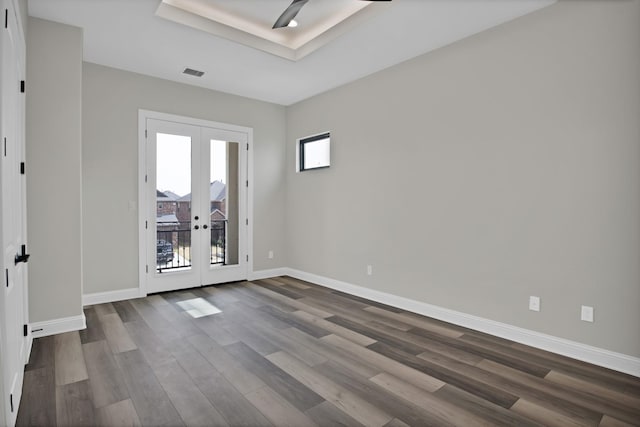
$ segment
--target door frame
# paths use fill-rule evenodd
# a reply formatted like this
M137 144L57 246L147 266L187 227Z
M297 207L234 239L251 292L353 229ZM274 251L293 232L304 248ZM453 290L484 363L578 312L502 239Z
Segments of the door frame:
M148 119L152 119L210 128L232 131L247 134L247 186L246 199L247 219L246 254L239 254L247 257L247 279L251 276L253 269L253 201L254 197L253 188L253 128L172 114L140 109L138 113L138 236L139 256L138 262L139 270L139 296L144 297L148 294L146 260L148 259L145 223L147 217L148 205L146 175L147 166L146 131L146 123Z

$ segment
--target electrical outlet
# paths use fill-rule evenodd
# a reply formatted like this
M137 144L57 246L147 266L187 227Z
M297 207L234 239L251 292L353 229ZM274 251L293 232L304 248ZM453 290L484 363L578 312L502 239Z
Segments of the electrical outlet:
M532 311L540 311L540 298L536 296L530 296L529 301L529 309Z
M371 276L372 274L372 265L367 265L367 275Z
M581 306L581 320L584 321L589 322L593 322L594 320L594 308L590 306L583 306L585 305Z
M268 259L272 259L274 258L274 254L273 250L269 250L268 253Z

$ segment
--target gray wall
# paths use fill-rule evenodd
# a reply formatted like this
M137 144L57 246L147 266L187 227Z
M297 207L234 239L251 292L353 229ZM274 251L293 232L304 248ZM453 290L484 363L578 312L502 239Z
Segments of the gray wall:
M28 233L29 251L32 255L29 261L29 301L30 321L35 322L74 316L82 314L82 268L81 142L82 38L82 29L29 17L27 40L26 142Z
M284 169L285 107L105 67L85 62L83 69L83 156L84 266L85 294L138 287L138 239L137 212L128 208L131 201L137 206L138 158L138 109L145 109L251 127L254 129L254 270L284 267ZM266 259L269 249L275 250L276 257L272 260Z
M562 2L548 8L287 108L287 243L290 267L634 356L640 356L640 145L640 1ZM295 139L323 131L332 131L332 168L295 174ZM580 304L595 306L595 323L580 322ZM527 309L529 295L541 296L542 310L538 314ZM366 276L366 264L373 264L373 276Z

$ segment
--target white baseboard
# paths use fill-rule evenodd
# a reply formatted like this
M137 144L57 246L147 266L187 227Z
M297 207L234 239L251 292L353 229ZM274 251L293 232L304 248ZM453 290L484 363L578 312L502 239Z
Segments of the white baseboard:
M503 338L562 355L635 376L640 378L640 358L635 357L599 348L495 321L467 314L360 286L313 274L293 269L286 268L286 275L350 294L395 307Z
M87 294L83 295L82 301L84 306L99 304L118 301L138 298L142 296L139 288L130 288L126 289L111 291Z
M272 269L260 270L251 272L249 276L249 280L258 280L286 275L288 274L289 268L276 268Z
M72 331L81 330L86 328L86 320L84 314L80 315L40 322L35 322L30 325L32 333L32 337L35 338L58 334Z

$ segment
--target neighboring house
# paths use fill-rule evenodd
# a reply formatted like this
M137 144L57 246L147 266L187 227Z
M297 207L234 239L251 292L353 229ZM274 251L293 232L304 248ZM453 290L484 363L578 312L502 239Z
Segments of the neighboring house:
M166 215L175 215L177 207L177 195L169 191L162 192L162 191L157 190L156 197L157 211L156 216L158 217Z
M217 180L210 183L210 213L218 210L223 217L222 219L226 219L225 213L226 209L226 185ZM191 220L191 193L188 194L177 199L177 205L176 216L181 223L190 222Z

